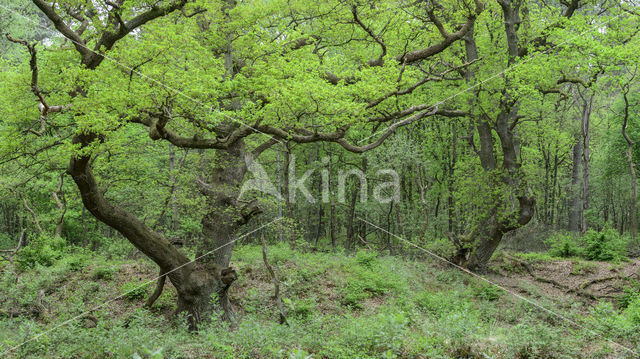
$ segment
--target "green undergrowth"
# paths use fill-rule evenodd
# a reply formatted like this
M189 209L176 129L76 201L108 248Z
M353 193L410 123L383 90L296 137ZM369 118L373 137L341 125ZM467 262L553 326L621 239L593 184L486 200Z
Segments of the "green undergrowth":
M107 259L101 255L69 252L45 265L39 264L12 271L7 263L1 264L0 293L0 356L10 358L407 358L619 358L634 357L586 329L573 327L549 312L536 308L485 282L477 280L457 270L438 267L432 263L379 255L375 252L361 251L351 255L338 252L301 252L280 244L269 247L269 261L280 277L281 292L289 326L278 324L271 279L264 267L260 246L248 245L236 248L232 264L240 274L230 293L241 319L234 331L215 318L196 333L188 332L184 318L172 316L176 296L169 286L150 310L142 308L155 283L140 287L156 275L157 269L146 260ZM631 291L625 308L601 302L587 317L537 293L535 301L629 347L640 341L640 300ZM92 309L90 316L83 314Z

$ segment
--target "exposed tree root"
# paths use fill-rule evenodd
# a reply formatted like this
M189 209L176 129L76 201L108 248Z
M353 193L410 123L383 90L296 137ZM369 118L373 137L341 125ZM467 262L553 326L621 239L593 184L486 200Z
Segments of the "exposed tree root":
M517 263L526 270L527 273L537 281L540 282L550 284L556 287L564 290L568 293L574 294L581 297L596 301L604 297L595 295L584 290L583 290L582 286L579 288L572 288L564 284L558 282L552 279L541 277L535 274L533 270L529 264L516 258L506 255L505 257Z
M618 275L616 276L607 277L603 278L599 278L589 281L583 283L578 287L581 289L585 289L595 284L613 280L628 280L628 278Z
M158 278L156 287L153 294L149 297L145 305L146 308L151 308L155 301L159 298L163 291L165 282L166 280L166 273L164 270L160 269L159 276Z

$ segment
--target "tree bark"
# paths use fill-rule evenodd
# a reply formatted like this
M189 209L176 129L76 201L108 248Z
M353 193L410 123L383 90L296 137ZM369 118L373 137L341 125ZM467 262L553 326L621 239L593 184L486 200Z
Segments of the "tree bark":
M416 177L416 184L419 190L421 207L422 207L423 222L421 226L420 233L420 237L424 237L427 231L429 223L429 215L428 204L426 198L426 193L428 184L424 182L423 177L426 177L422 174L423 170L421 166L417 166L416 171L417 176Z
M174 146L171 144L169 144L169 166L171 186L170 191L169 198L171 210L171 228L174 233L177 232L180 226L179 223L179 215L178 204L175 197L175 192L177 188L177 176L176 155Z
M239 141L225 151L218 151L213 165L206 159L202 166L209 171L205 174L206 182L198 178L198 185L201 192L206 196L208 212L202 220L203 240L198 243L197 248L198 257L212 251L211 255L204 256L199 261L210 266L225 268L229 267L232 252L235 246L235 233L239 228L247 223L254 216L261 211L255 202L242 203L236 198L239 192L247 170L245 159L247 154L243 140ZM218 301L224 311L223 319L233 322L235 317L229 300L227 290L218 291Z
M583 99L583 109L581 121L583 144L583 163L582 170L583 168L582 189L583 198L582 207L582 217L581 230L584 234L589 226L586 216L590 207L589 175L590 153L590 117L591 115L594 96L592 95L587 99Z
M200 322L210 317L214 306L210 298L215 294L220 298L226 297L228 289L237 276L233 269L221 266L216 263L192 261L160 234L147 226L135 216L107 200L100 189L93 174L90 155L77 152L71 159L67 171L71 176L79 189L84 207L100 221L119 232L138 249L157 264L167 275L178 292L177 311L186 313L191 327L194 330ZM103 52L111 49L118 41L147 23L181 9L187 4L187 0L179 0L163 6L153 6L140 12L127 21L123 20L118 23L115 29L107 29L97 34L94 50L89 49L81 35L66 25L63 18L57 14L57 9L44 0L33 0L34 3L53 24L59 33L73 42L76 50L81 56L80 63L89 70L95 70L105 58ZM85 130L76 134L73 139L73 144L78 145L84 151L99 139L97 134ZM222 223L219 236L214 236L227 242L229 237L226 228L227 224ZM215 258L228 258L230 251L216 254ZM166 130L155 125L154 129L156 137L161 129L166 136ZM82 95L82 89L78 89L73 96ZM219 261L228 264L228 259ZM237 145L236 141L230 145Z
M329 165L328 188L330 199L330 222L329 226L331 243L332 249L336 249L336 224L335 207L334 184L332 179L333 167L333 157L330 151L329 161Z
M84 155L79 157L72 157L67 171L71 176L79 189L83 203L86 209L102 222L118 231L138 249L157 264L168 276L177 291L178 296L177 311L186 313L191 329L197 329L198 324L209 317L213 310L212 295L225 296L230 285L237 278L236 273L232 269L209 263L199 263L192 261L160 234L154 231L133 215L108 201L103 195L92 172L90 156ZM97 136L89 134L79 134L74 137L73 142L83 148L91 145Z
M347 223L346 249L348 250L352 249L355 245L356 241L355 236L355 232L354 221L355 217L356 203L359 191L356 183L351 192L351 196L350 203L348 208Z
M633 157L633 149L634 143L630 138L626 132L629 116L629 111L628 88L623 93L624 103L625 101L624 115L622 129L622 134L628 145L626 153L631 179L631 192L630 215L630 226L632 239L636 239L638 230L636 209L637 203L636 175Z
M454 207L453 198L455 179L455 169L457 161L457 140L458 142L456 126L455 121L451 121L451 126L452 142L451 153L449 158L447 178L448 178L448 193L447 197L448 217L448 228L449 232L454 232Z
M499 173L494 172L496 156L494 150L492 133L487 131L488 122L483 121L478 124L477 129L481 142L480 158L483 169L491 176L492 186L502 188L503 195L499 197L488 211L486 219L480 222L468 237L469 242L473 247L468 260L465 264L469 269L481 271L485 269L490 259L502 240L504 234L527 224L533 216L535 205L535 198L530 194L518 161L518 142L514 132L518 117L519 105L517 99L512 98L508 90L511 85L507 79L500 103L500 111L496 118L494 129L498 136L502 151L502 165ZM518 40L516 29L519 18L518 12L519 8L517 4L513 5L510 0L499 0L503 13L509 58L508 65L512 66L516 61L518 54ZM472 33L465 38L468 59L478 55Z
M61 237L63 228L64 220L65 215L67 210L66 201L63 190L64 178L64 172L60 177L59 185L57 190L52 192L52 196L60 213L60 215L56 223L55 234L54 232L55 237Z
M571 176L570 198L568 228L571 231L580 231L581 206L580 173L582 158L582 151L583 147L580 140L573 145L573 162Z

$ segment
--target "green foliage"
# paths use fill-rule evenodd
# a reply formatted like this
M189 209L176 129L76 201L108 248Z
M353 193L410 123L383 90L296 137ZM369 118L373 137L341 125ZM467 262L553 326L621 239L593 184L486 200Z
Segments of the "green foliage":
M445 315L448 313L458 311L464 311L471 308L471 304L463 294L463 293L455 291L449 292L437 292L423 291L415 295L414 300L418 307L419 308L431 314L439 316Z
M120 288L121 295L130 300L138 300L142 299L147 295L147 291L150 284L138 282L128 282L123 284Z
M629 306L621 312L617 311L610 302L600 302L592 311L589 321L592 326L601 333L605 333L617 340L629 340L637 342L640 340L638 333L640 333L640 323L638 315L639 304L640 302L637 298L629 302Z
M370 255L366 256L365 266L361 265L352 266L346 269L349 276L345 280L345 287L341 289L342 295L341 303L346 306L357 308L361 308L361 302L366 299L372 297L378 297L383 295L391 290L398 288L397 280L401 280L393 274L385 271L382 266L371 267Z
M640 328L640 295L638 295L629 302L628 307L624 309L624 315L634 324Z
M579 257L583 253L576 235L569 233L554 233L552 236L545 240L545 242L549 247L548 253L552 255L552 256L564 258Z
M528 253L516 253L515 256L522 259L529 261L534 261L547 262L554 261L558 259L558 257L554 256L547 252L532 252Z
M371 269L376 263L377 253L374 252L361 249L356 254L356 262L361 266Z
M624 288L623 293L617 300L619 307L623 309L627 308L630 304L638 298L640 298L640 282L636 280L631 280L631 284Z
M627 248L629 241L628 237L620 235L616 230L610 228L606 228L599 232L592 230L587 231L583 236L579 236L569 233L555 233L545 241L549 247L548 253L552 256L563 258L571 258L580 257L588 260L599 261L607 261L616 262L626 258Z
M93 313L99 319L96 328L85 328L81 323L62 326L36 341L25 344L21 357L44 358L53 356L86 358L101 357L135 357L149 358L159 353L164 357L209 356L228 359L241 358L287 358L291 356L339 358L464 358L489 356L499 358L576 358L584 348L607 347L607 342L593 338L589 332L578 329L568 330L562 323L547 318L526 303L516 303L511 296L498 295L478 282L469 281L466 275L457 270L437 270L423 262L413 262L394 257L379 256L370 268L357 262L356 258L325 253L303 253L291 250L287 245L279 244L269 248L269 253L278 253L283 280L281 286L288 311L289 326L279 325L275 316L271 282L263 268L260 245L239 246L233 261L239 268L252 269L239 277L236 290L242 294L243 319L233 332L220 320L204 327L196 333L188 333L186 324L178 320L167 321L156 311L164 306L149 311L128 306L123 307L119 300ZM24 318L16 319L0 318L0 350L21 343L26 337L47 329L141 284L134 280L119 286L112 282L96 282L80 280L85 274L74 271L61 259L49 267L37 266L21 274L20 286L15 286L15 277L7 272L0 277L0 295L6 299L0 312L17 299L26 308L36 300L38 289L48 288L54 301L46 302L56 313L49 323ZM627 309L620 312L605 303L588 318L590 326L622 342L638 340L638 301L633 299ZM396 282L396 287L388 289L374 300L358 299L360 309L356 312L337 303L347 280L366 281L370 287L386 285L372 283L369 274L389 277L389 283ZM116 265L98 264L89 275L93 279L99 273L115 273ZM150 273L157 269L145 262L135 262L136 266L144 263ZM143 299L144 291L137 291L135 300ZM323 275L298 275L301 271ZM543 303L546 307L553 308L551 301ZM96 263L104 263L104 258L98 257Z
M114 266L107 265L103 265L98 267L97 267L93 270L92 274L92 278L95 280L105 280L109 281L109 280L113 279L114 275L119 271L119 268Z
M51 266L55 261L63 256L65 248L65 240L59 237L57 238L44 234L39 237L31 241L28 246L21 249L16 256L16 262L20 268L25 269L32 268L36 265Z
M388 355L399 352L408 328L409 321L405 313L399 311L393 308L381 308L380 314L370 317L362 317L353 319L344 330L341 337L345 344L350 346L358 352L372 355L379 354Z
M259 198L266 216L290 214L280 239L295 237L291 244L307 252L315 249L310 232L326 242L328 221L339 242L345 237L344 223L363 215L372 220L386 217L389 230L420 242L421 246L447 258L454 249L441 232L478 233L495 223L504 228L520 226L518 200L531 193L537 200L535 219L545 228L556 228L566 223L566 204L575 190L571 180L571 146L583 142L579 121L581 96L594 96L594 108L615 108L611 115L592 114L591 208L582 214L592 228L602 228L608 220L620 226L628 214L630 180L623 152L627 145L620 135L621 102L612 98L626 82L633 95L628 134L638 143L637 78L631 83L631 66L637 64L638 23L629 4L597 3L567 11L564 2L513 2L518 34L504 33L507 3L486 2L484 11L473 15L475 44L480 60L468 65L465 42L454 37L473 12L474 3L446 0L427 8L422 2L377 1L373 2L280 0L258 1L177 1L187 7L171 12L157 10L171 1L120 0L117 7L104 1L57 0L52 6L62 19L91 48L102 39L119 41L103 48L105 59L95 70L83 65L77 49L28 0L15 0L0 9L0 29L38 45L39 87L48 104L66 106L63 112L42 113L34 99L28 55L23 46L0 39L0 108L4 109L0 124L0 232L15 233L20 226L33 233L37 216L45 233L51 233L61 214L50 195L59 187L65 195L64 239L109 257L136 258L137 250L117 232L97 222L84 207L74 182L59 176L70 160L89 154L100 194L166 237L181 236L188 256L210 245L203 240L202 218L213 208L195 179L218 163L235 128L248 136L235 142L249 152L265 140L264 135L242 126L246 123L311 138L329 138L331 143L295 147L286 134L286 147L301 158L317 158L330 153L332 172L359 167L371 174L389 167L400 171L402 203L359 203L345 212L321 202L285 204ZM132 300L142 299L149 287L133 281L120 286L114 280L115 268L105 265L94 268L89 282L83 270L91 258L46 235L33 240L15 257L20 272L2 263L0 330L0 351L38 333L44 334L14 355L25 357L333 357L541 357L578 355L572 348L590 348L592 339L577 343L562 339L555 322L529 323L538 317L508 301L497 288L470 282L463 272L440 270L410 260L415 253L398 240L364 227L363 239L356 234L347 240L403 256L403 260L360 249L352 258L339 253L302 253L280 243L269 253L282 278L282 289L292 314L290 328L273 324L269 289L258 246L241 247L234 259L246 272L235 284L247 317L232 335L219 323L187 336L180 324L168 325L157 314L124 306L101 310L100 325L90 330L74 323L52 332L45 331L119 293ZM549 239L549 254L531 254L530 259L551 260L555 257L610 261L624 260L626 239L607 229L580 238L561 235ZM634 341L637 337L637 299L630 290L621 313L606 307L594 314ZM370 154L345 154L332 133L346 131L345 142L363 144L382 138L377 130L415 120L407 129L393 128L394 135ZM43 318L6 320L9 309L27 313L44 289ZM117 28L149 9L161 15L125 36ZM282 151L268 149L261 158L269 173L283 175ZM492 308L510 308L509 318L524 318L521 323L502 323L482 315ZM197 146L166 146L171 133ZM79 149L77 138L94 133L98 141ZM412 63L403 56L417 51L432 55ZM297 171L316 170L314 161L298 161ZM506 150L512 143L517 163L509 169ZM591 265L575 262L574 274L589 272ZM480 153L487 149L496 164L481 163ZM233 200L237 185L218 189ZM0 249L14 240L0 233ZM210 142L221 149L192 149ZM6 196L24 195L24 206ZM484 138L479 130L484 123L491 127ZM636 145L631 156L637 163L640 146ZM517 50L506 43L517 38ZM576 90L589 80L589 90ZM584 340L585 333L578 332L574 340Z
M502 289L496 286L485 283L481 283L473 287L473 293L475 297L482 300L491 301L495 301L499 299L504 292Z
M528 359L541 358L569 358L579 354L579 351L575 349L574 338L567 335L567 331L560 328L551 328L541 323L529 323L527 322L518 324L512 328L512 334L507 340L507 344L514 358Z
M305 319L310 317L314 312L316 304L313 298L299 299L292 300L288 298L283 298L284 304L288 305L290 310L294 317L301 319Z
M15 244L13 239L9 237L9 235L5 233L0 233L0 249L5 250L15 248Z
M455 253L456 249L455 245L451 240L447 238L439 237L434 238L428 237L430 238L425 239L425 243L420 246L432 253L444 258L449 258Z
M148 349L145 348L142 352L142 356L137 352L133 354L133 359L162 359L165 357L162 355L163 349L161 348L156 350L152 350Z
M608 261L618 261L626 257L628 240L625 236L620 236L616 230L609 228L607 228L602 231L598 232L591 230L586 233L584 237L584 241L586 246L584 252L584 257L589 260Z

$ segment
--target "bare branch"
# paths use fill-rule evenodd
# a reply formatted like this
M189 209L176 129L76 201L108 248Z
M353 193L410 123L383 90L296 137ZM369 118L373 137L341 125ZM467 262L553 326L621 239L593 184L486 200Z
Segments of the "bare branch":
M30 208L28 204L26 199L22 193L18 193L19 197L21 198L24 209L30 214L33 222L39 234L43 234L43 230L41 226L38 218L35 212L32 208Z

